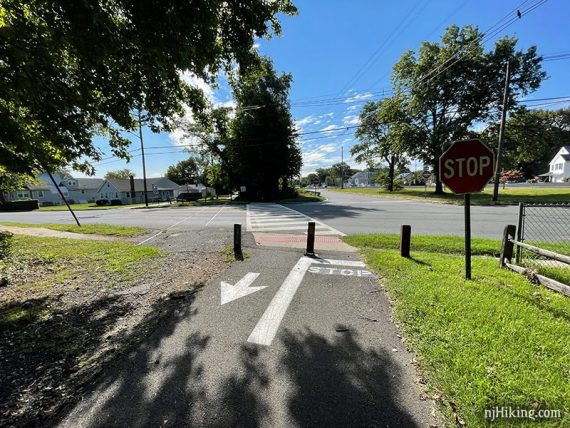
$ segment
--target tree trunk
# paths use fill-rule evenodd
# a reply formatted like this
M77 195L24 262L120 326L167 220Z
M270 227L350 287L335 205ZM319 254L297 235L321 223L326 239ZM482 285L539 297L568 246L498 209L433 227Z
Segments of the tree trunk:
M439 163L436 159L433 164L433 173L435 180L435 185L436 183L435 190L434 194L440 195L444 194L443 189L443 185L440 179Z
M394 188L394 178L395 160L395 156L391 156L389 162L389 166L388 179L389 181L388 186L388 190L389 192L393 192Z

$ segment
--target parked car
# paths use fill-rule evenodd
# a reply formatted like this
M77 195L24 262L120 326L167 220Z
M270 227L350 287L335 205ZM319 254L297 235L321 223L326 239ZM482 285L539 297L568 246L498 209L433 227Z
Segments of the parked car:
M202 196L200 192L184 192L179 194L176 198L177 202L186 202L195 201L199 200Z

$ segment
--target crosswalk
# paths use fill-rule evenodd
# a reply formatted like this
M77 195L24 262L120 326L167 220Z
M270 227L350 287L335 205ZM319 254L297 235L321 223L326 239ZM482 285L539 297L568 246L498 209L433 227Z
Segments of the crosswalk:
M273 203L251 203L247 205L247 231L254 232L262 232L299 233L303 231L307 232L307 222L316 222L316 235L329 235L346 236L345 234L325 224L288 207Z

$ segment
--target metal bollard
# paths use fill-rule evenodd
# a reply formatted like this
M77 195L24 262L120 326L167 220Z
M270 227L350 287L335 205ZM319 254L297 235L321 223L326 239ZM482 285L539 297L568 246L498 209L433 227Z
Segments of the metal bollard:
M305 256L314 257L315 255L314 249L315 235L315 222L309 222L308 224L307 245Z
M234 254L236 258L237 259L241 259L243 258L241 242L241 224L234 224Z
M403 257L410 258L411 233L411 225L401 225L400 248L400 255Z

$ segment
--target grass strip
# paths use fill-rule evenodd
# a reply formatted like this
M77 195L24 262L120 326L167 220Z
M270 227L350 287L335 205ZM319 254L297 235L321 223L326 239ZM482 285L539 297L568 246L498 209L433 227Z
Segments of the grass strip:
M497 205L525 203L551 203L570 202L570 188L546 188L542 187L532 188L507 188L499 190L499 199ZM463 196L454 194L446 191L443 195L435 195L431 187L426 194L423 187L416 188L405 188L394 192L390 192L377 188L348 188L344 189L332 188L328 189L337 192L352 193L385 198L408 199L418 200L451 204L462 205L464 200ZM472 205L492 205L492 189L486 188L483 192L470 195Z
M394 301L396 318L401 324L408 338L408 343L417 354L420 370L427 379L434 396L441 397L442 408L451 426L456 423L455 414L469 426L487 426L490 421L485 418L485 409L504 406L523 409L561 409L564 419L540 420L541 426L569 426L570 420L570 301L567 297L530 283L527 278L506 269L499 269L495 258L486 256L473 257L473 281L464 280L464 259L456 250L462 245L462 238L448 238L449 251L442 251L441 237L414 237L411 259L402 258L394 247L394 236L375 235L367 238L362 236L344 238L349 244L360 245L368 266L380 276L390 296ZM535 426L537 421L500 419L494 422L492 426ZM479 246L479 253L489 252L489 248Z
M43 228L60 231L71 232L82 234L95 234L108 236L129 237L142 235L148 232L146 229L138 227L132 227L103 224L86 224L79 226L72 224L34 224L10 222L1 222L0 224L7 226L26 228Z

